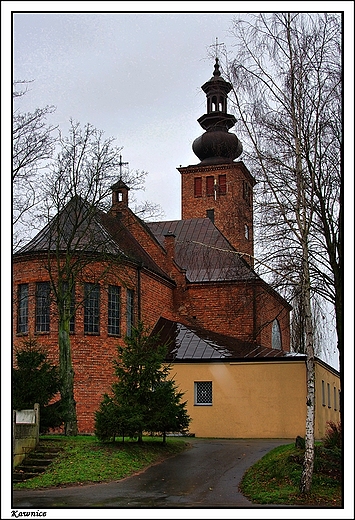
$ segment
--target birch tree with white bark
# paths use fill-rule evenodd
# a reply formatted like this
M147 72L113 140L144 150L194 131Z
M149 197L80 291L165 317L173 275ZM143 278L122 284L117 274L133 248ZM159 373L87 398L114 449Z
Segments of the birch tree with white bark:
M292 337L303 347L307 360L307 387L306 448L300 487L301 493L308 493L311 488L314 460L315 348L316 325L315 304L322 300L333 305L336 318L339 351L341 361L343 340L342 323L342 208L341 155L342 134L341 121L341 17L335 13L262 13L241 16L233 21L234 46L230 52L226 52L223 68L225 76L233 85L230 100L237 116L237 132L243 143L245 160L256 179L256 228L262 265L272 265L274 274L271 282L298 305L298 333Z

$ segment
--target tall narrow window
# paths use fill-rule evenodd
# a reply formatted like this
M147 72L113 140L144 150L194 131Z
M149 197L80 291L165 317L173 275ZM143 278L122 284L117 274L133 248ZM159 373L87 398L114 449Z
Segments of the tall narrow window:
M195 178L194 179L194 196L197 197L202 197L202 179L201 177L197 177Z
M38 282L36 285L36 300L35 323L35 328L36 332L49 332L50 328L50 282Z
M226 175L219 175L219 194L223 194L222 195L226 194L227 189L226 179Z
M249 227L246 223L244 226L244 231L245 237L248 241L249 239Z
M272 348L275 349L281 350L281 334L279 322L276 318L273 322L272 329Z
M69 310L70 314L69 331L70 333L74 333L75 329L75 288L73 284L70 296L69 293L69 285L67 281L63 281L63 290L65 301L65 303L69 302Z
M325 394L325 383L323 379L322 382L322 405L324 406L326 405Z
M207 176L206 179L206 195L209 196L214 195L214 177L212 176Z
M21 333L25 334L28 333L28 284L19 284L18 287L18 293L17 298L18 296L17 307L17 333Z
M134 291L130 289L127 289L127 336L131 336L132 331L132 327L134 324Z
M120 287L110 285L108 289L108 334L115 335L120 335Z
M84 290L85 303L84 306L84 332L88 333L99 334L99 311L100 289L99 284L85 283Z
M334 410L337 410L337 390L335 386L334 389Z
M330 385L331 384L327 383L327 388L328 404L328 408L331 408L331 398Z
M195 405L212 405L212 381L204 381L202 382L195 382L194 387L195 401Z
M207 211L206 209L206 214L207 218L209 218L213 224L214 222L214 209L208 209Z
M250 186L247 181L243 181L243 197L250 206L251 202L251 199L252 191Z

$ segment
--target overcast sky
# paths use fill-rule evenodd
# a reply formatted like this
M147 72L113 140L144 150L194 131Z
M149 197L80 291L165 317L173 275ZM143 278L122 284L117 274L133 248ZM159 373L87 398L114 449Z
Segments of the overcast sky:
M59 12L29 13L14 13L13 54L13 80L33 80L26 95L14 103L22 112L46 105L56 105L56 110L51 119L65 132L71 117L83 124L90 123L116 139L116 144L123 147L122 154L123 161L129 162L129 168L147 171L146 189L142 197L162 206L166 219L177 219L181 218L180 197L180 175L176 168L200 162L191 149L192 141L204 132L196 121L206 110L206 98L200 86L212 76L214 61L208 55L217 37L220 43L233 43L229 32L235 13L179 13L102 12L80 13Z

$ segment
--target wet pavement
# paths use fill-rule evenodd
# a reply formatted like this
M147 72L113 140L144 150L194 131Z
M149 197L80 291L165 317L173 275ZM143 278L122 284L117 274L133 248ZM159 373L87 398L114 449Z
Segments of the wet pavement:
M122 480L106 483L37 490L13 490L12 508L39 508L43 509L56 508L168 508L245 507L256 507L238 491L238 485L246 469L251 466L271 449L282 444L290 444L291 440L274 439L196 439L190 438L191 447L185 451L149 468L142 472Z

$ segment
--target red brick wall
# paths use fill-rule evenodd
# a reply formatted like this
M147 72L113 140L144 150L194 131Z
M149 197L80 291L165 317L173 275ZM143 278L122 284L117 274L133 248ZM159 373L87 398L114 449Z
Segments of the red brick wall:
M237 337L250 342L256 332L258 342L265 346L271 347L272 320L278 317L282 332L283 350L289 350L289 329L288 314L280 300L262 286L255 287L255 292L249 284L180 284L175 288L168 282L142 269L140 273L141 303L141 320L149 327L153 327L160 316L201 326L207 329ZM119 265L100 282L101 289L100 308L100 335L84 334L84 324L83 307L78 307L75 324L75 333L71 334L72 356L75 375L75 397L77 404L78 426L81 433L94 431L94 415L102 399L102 394L109 391L114 379L113 361L116 357L118 344L123 345L123 337L126 332L126 299L125 288L132 288L135 292L135 314L138 318L138 273L132 265ZM29 283L29 335L24 337L35 336L41 345L48 349L49 357L53 363L58 364L58 323L55 302L51 304L51 324L49 333L35 333L34 325L35 315L35 283L39 281L49 281L49 276L44 261L37 259L24 259L14 263L13 273L14 289L14 345L19 346L23 337L17 334L16 328L17 318L17 284L22 283ZM110 337L107 332L107 296L106 289L108 284L121 286L121 337ZM94 263L84 271L83 279L90 282L97 281L103 271L102 264ZM76 287L76 301L81 301L83 294L83 286L79 282Z
M289 338L290 329L289 322L289 312L278 298L265 290L262 286L256 286L241 283L229 284L210 284L190 284L187 291L178 306L180 317L187 323L193 324L215 332L232 336L245 341L251 341L255 340L264 347L271 348L271 336L273 319L278 319L280 324L283 350L290 351Z
M136 294L135 301L135 316L138 317L137 279L137 271L131 266L116 266L115 272L105 276L104 280L100 282L100 335L84 334L84 319L82 306L78 308L75 321L75 333L71 334L72 357L75 376L74 392L77 405L78 426L81 433L94 431L94 415L99 406L104 392L108 392L115 378L113 366L113 361L117 356L117 344L124 345L123 338L126 333L126 287L134 290ZM58 319L55 302L51 302L51 320L49 333L35 333L35 283L39 281L49 281L49 276L43 260L25 260L20 262L15 262L13 271L14 291L14 318L13 322L14 330L14 347L20 346L22 339L26 339L31 336L37 338L39 344L47 349L51 362L58 365L59 361L58 342ZM173 304L172 286L165 282L161 283L157 277L143 270L140 277L141 291L141 318L146 326L153 327L160 315L173 320L172 308ZM121 337L109 336L107 330L107 288L108 284L120 285L121 289ZM17 335L17 287L18 283L29 283L29 335ZM90 282L95 281L102 271L100 264L96 263L87 268L85 279ZM83 292L83 284L76 284L76 301L82 300Z
M205 218L209 209L214 209L214 223L238 252L245 253L245 260L252 266L254 253L253 240L253 214L252 191L255 181L243 163L238 163L206 166L196 165L178 169L182 176L182 219L197 218ZM226 194L217 194L216 198L206 194L206 177L213 176L218 183L219 175L226 175ZM194 197L194 181L195 177L202 177L202 197ZM249 188L249 196L247 201L245 190L245 182ZM248 225L249 237L245 237L245 225Z

